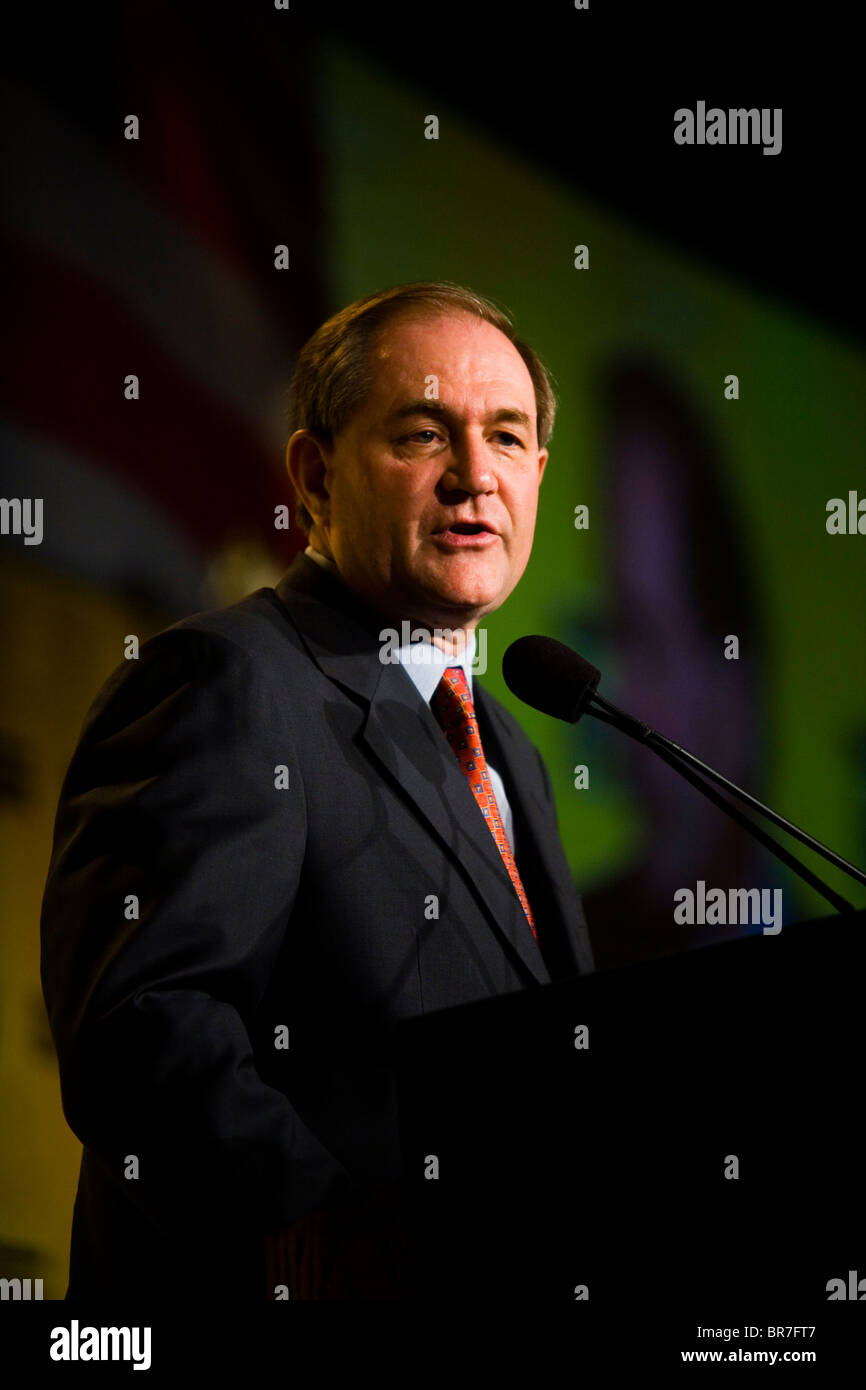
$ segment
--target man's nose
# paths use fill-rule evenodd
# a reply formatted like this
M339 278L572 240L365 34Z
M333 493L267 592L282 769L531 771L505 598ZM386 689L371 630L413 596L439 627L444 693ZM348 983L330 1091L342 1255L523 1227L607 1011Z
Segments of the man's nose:
M453 443L447 467L440 482L447 491L463 491L476 495L496 490L498 484L486 444L483 439L464 435Z

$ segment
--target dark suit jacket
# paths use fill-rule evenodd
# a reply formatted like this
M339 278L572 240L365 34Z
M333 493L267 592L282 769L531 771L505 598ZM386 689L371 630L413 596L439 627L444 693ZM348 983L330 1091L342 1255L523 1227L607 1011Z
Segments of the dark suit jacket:
M502 775L513 808L517 862L538 925L537 945L490 833L442 732L403 668L379 661L382 619L303 554L274 589L262 588L232 607L190 617L154 637L112 674L89 712L62 790L42 913L42 980L59 1061L64 1112L84 1151L74 1214L68 1298L101 1293L170 1296L264 1293L249 1273L266 1234L400 1179L401 1159L389 1038L396 1020L590 971L592 958L580 902L559 840L550 781L540 756L510 714L475 681L477 718L487 757Z

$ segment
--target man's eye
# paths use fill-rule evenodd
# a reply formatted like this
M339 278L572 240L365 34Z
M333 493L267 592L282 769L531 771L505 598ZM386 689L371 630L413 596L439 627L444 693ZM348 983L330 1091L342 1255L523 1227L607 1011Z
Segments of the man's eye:
M419 439L421 435L435 435L436 431L432 429L425 429L407 437L406 443ZM499 436L508 440L513 444L522 445L522 441L520 439L509 432L502 431L497 432Z

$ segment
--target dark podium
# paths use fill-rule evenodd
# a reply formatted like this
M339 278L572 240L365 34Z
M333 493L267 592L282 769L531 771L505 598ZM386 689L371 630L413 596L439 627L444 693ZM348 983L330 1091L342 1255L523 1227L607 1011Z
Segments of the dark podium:
M792 1322L828 1308L828 1281L866 1281L863 1186L866 1127L863 1122L864 939L866 912L783 927L777 936L759 934L404 1022L396 1035L405 1180L406 1299L582 1302L611 1309L703 1307L707 1317L736 1306L742 1319L775 1309Z

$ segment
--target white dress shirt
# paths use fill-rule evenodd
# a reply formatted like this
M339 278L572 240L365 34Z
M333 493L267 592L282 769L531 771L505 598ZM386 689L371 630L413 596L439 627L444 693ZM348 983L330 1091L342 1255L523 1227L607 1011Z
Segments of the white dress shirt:
M433 642L410 642L393 651L424 701L429 705L447 667L462 666L474 704L472 664L476 647L476 639L473 631L460 656L449 656ZM498 805L512 853L516 854L512 812L501 776L487 760L487 766L493 791ZM337 567L330 559L308 545L304 553L322 567L340 577Z

